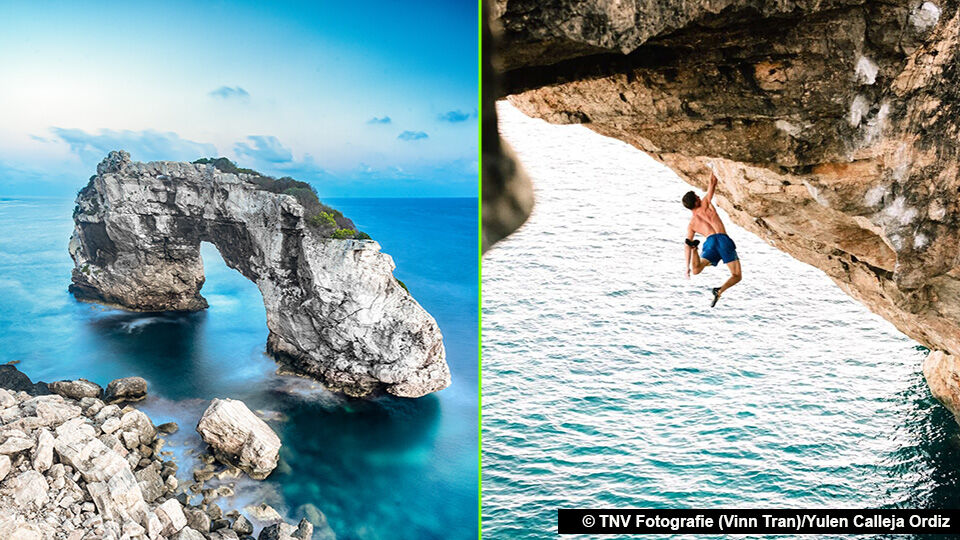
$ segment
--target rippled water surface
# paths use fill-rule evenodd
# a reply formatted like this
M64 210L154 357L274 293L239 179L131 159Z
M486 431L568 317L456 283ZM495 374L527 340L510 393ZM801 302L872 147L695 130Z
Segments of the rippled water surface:
M72 228L72 199L0 198L0 363L18 359L20 369L36 381L84 377L104 385L115 377L141 375L149 381L150 397L141 405L156 423L177 420L181 428L167 446L178 454L180 483L188 483L201 442L193 428L212 397L233 397L264 413L282 439L281 465L265 482L240 481L235 496L217 501L227 509L265 500L292 519L299 519L309 503L324 513L338 539L472 538L476 536L477 485L477 342L476 201L471 199L331 199L331 203L373 236L396 261L396 275L437 320L443 333L453 380L451 388L421 399L384 398L372 401L347 400L301 378L275 376L275 363L264 354L267 331L263 303L256 286L225 265L213 245L201 246L207 280L202 290L211 308L195 314L135 314L77 302L67 292L72 264L66 248Z
M958 431L949 414L932 399L919 371L925 351L882 319L845 295L821 271L796 261L726 220L741 255L744 279L711 310L709 288L718 286L729 276L725 268L709 268L688 282L683 276L683 240L689 215L678 200L690 188L644 153L578 126L552 126L501 105L501 132L519 154L537 188L537 209L525 227L485 255L483 271L483 506L485 534L493 538L554 536L557 507L868 507L885 506L956 507L960 505Z

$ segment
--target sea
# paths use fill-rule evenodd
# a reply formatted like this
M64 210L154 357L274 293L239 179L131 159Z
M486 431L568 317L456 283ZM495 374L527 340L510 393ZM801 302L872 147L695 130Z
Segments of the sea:
M168 437L166 447L178 461L180 485L189 485L203 445L194 428L212 397L241 399L267 419L282 440L280 466L263 482L246 479L207 482L206 488L227 485L234 494L215 501L226 511L266 502L291 521L322 514L330 528L318 528L314 537L329 540L331 530L339 540L475 538L477 534L478 487L478 340L477 199L325 199L373 237L396 262L396 274L425 309L435 317L443 334L453 382L449 388L419 399L384 397L371 400L348 399L304 378L276 375L276 363L264 353L268 333L262 299L256 286L225 264L214 245L201 245L206 281L201 291L211 307L199 313L132 313L77 301L68 292L72 263L66 247L72 230L73 198L4 197L0 188L0 363L12 362L35 381L87 378L104 386L114 378L137 375L148 380L149 396L140 406L156 424L175 420L180 431Z
M483 525L485 538L554 538L557 532L557 508L960 508L960 429L950 414L932 398L920 371L926 350L845 294L821 272L775 249L723 217L742 260L743 280L710 309L711 291L730 276L725 268L712 268L685 280L683 240L689 215L679 201L691 187L642 151L579 126L557 126L526 117L506 102L499 105L501 135L514 147L536 187L536 208L526 225L484 255L482 271Z

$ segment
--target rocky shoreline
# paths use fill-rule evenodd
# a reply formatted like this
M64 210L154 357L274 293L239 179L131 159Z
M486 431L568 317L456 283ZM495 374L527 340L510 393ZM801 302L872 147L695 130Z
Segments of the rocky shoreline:
M23 540L149 539L154 540L281 540L336 539L319 510L295 525L284 522L278 511L263 503L244 507L245 515L235 510L226 512L214 501L233 494L229 480L248 474L251 478L264 479L277 464L280 442L275 433L240 401L215 399L199 421L198 431L211 451L200 456L201 466L193 471L193 483L179 483L173 453L164 449L165 436L180 429L174 422L155 426L146 414L130 404L147 396L147 382L137 376L112 381L105 392L98 384L83 379L36 384L10 364L0 368L0 538ZM214 489L203 485L212 478L228 481Z

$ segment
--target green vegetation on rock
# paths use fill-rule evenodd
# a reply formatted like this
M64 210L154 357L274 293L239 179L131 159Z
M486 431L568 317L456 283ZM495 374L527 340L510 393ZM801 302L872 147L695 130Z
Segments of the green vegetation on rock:
M217 158L202 158L192 162L195 164L211 164L220 171L235 174L250 174L252 175L265 176L257 171L250 169L240 168L233 162L227 158L223 157Z
M320 227L326 225L332 227L336 227L336 222L334 216L327 212L321 212L311 217L310 217L308 221L310 225L316 227Z
M353 222L339 211L322 203L313 187L308 183L296 180L288 176L277 178L265 175L255 170L238 167L235 163L224 157L202 158L192 162L196 164L210 164L222 172L247 175L244 180L254 184L265 191L293 196L304 209L305 221L309 227L319 232L322 236L337 239L349 239L370 240L370 235L357 230Z

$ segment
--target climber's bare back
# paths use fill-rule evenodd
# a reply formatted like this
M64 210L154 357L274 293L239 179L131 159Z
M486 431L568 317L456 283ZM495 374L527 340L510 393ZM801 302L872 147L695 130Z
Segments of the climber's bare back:
M715 234L726 233L725 228L715 208L710 201L693 209L689 227L693 231L700 234L705 237Z

